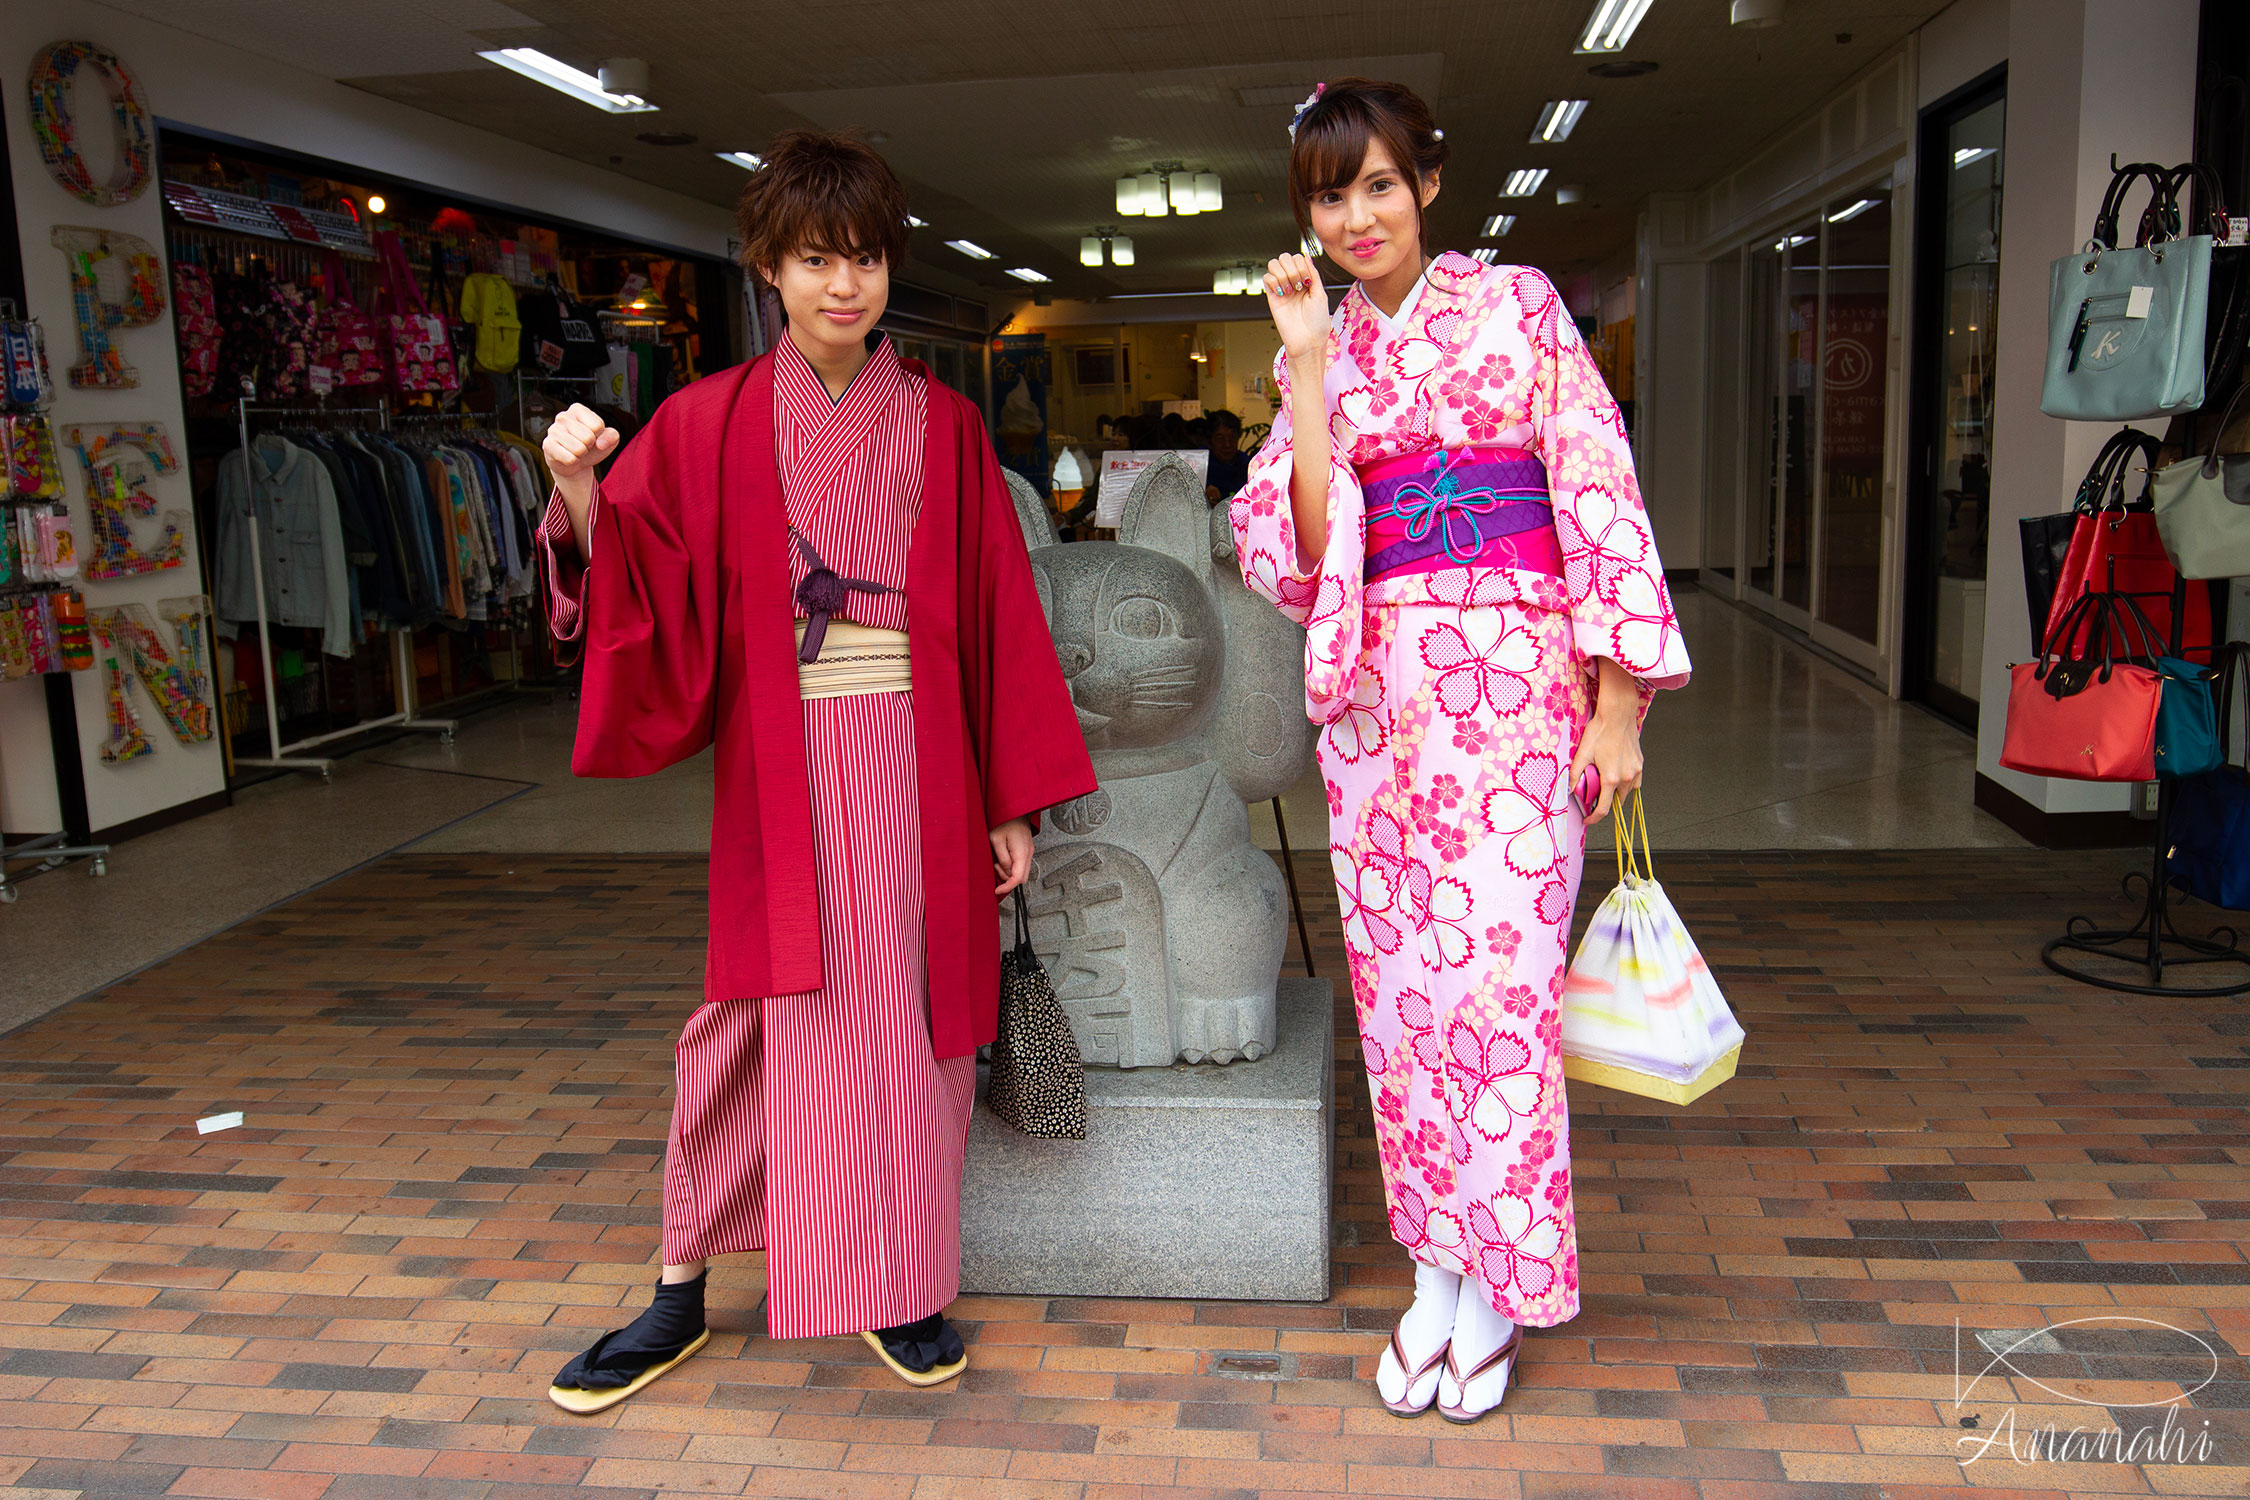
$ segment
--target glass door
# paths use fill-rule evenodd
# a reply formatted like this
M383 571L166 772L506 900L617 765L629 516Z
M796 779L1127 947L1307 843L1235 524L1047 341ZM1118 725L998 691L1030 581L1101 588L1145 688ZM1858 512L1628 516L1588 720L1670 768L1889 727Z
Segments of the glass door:
M1731 599L1737 596L1742 504L1742 478L1745 460L1744 399L1743 257L1735 252L1712 262L1708 269L1707 420L1703 564L1704 584Z
M1750 419L1750 459L1743 487L1743 583L1745 596L1771 610L1777 598L1779 515L1776 505L1784 474L1788 422L1782 375L1784 346L1780 327L1781 245L1758 245L1750 250L1744 313L1744 409Z
M1918 208L1911 497L1908 516L1906 692L1968 728L1976 725L1985 655L1987 554L1990 527L1996 310L2004 170L2005 82L1995 74L1924 112ZM2009 637L1993 644L2011 653L2030 649L2028 640Z
M1892 210L1886 186L1842 203L1824 216L1827 245L1823 330L1821 415L1819 425L1819 583L1815 613L1820 639L1852 654L1878 646L1888 441L1888 360Z

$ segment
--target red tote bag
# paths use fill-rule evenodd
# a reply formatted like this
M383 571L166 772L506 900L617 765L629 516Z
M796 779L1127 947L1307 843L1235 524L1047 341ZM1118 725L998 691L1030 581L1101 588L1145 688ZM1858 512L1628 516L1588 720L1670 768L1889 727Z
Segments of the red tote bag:
M2116 658L2122 623L2116 597L2105 593L2083 596L2055 626L2062 638L2095 642L2102 654L2048 655L2037 663L2013 664L2000 765L2029 774L2088 781L2136 782L2156 779L2156 732L2163 680L2158 670Z
M341 256L333 250L324 252L322 278L325 305L316 317L313 367L326 370L334 388L380 386L386 378L382 341L376 322L357 306Z
M2120 434L2086 483L2093 488L2093 510L2084 509L2085 489L2048 618L2044 653L2076 658L2091 654L2086 632L2095 618L2089 613L2068 638L2056 635L2062 621L2089 593L2113 590L2134 596L2162 645L2169 649L2173 628L2173 597L2180 574L2165 550L2155 522L2151 492L2159 439L2128 429L2132 442ZM2209 589L2200 585L2188 587L2178 656L2209 662L2214 636ZM2136 455L2144 463L2146 476L2139 499L2128 506L2124 498L2127 471Z

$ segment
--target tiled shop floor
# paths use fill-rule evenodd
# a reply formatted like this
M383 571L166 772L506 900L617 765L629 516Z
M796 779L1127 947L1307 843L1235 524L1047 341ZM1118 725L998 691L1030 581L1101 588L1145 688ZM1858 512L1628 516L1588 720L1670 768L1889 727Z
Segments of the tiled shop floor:
M2250 1122L2250 1014L2237 1002L2147 1001L2074 986L2039 967L2037 947L2071 911L2111 903L2125 856L1975 853L1670 856L1662 873L1751 1031L1739 1079L1685 1111L1586 1088L1572 1103L1586 1311L1533 1339L1506 1411L1470 1428L1388 1417L1366 1383L1411 1276L1387 1236L1348 1006L1339 1007L1336 1293L1324 1306L974 1298L957 1303L975 1365L953 1389L908 1391L851 1339L772 1344L750 1330L759 1270L745 1257L714 1278L719 1337L693 1364L608 1415L573 1420L541 1399L547 1377L650 1283L672 1035L698 994L701 862L666 858L403 856L324 887L0 1042L0 1483L20 1492L310 1498L722 1494L996 1500L1258 1493L1914 1500L1991 1487L2033 1494L2242 1495L2250 1484ZM2092 1448L2033 1452L2043 1427L2143 1434L2137 1463ZM1322 968L1339 968L1334 902L1308 859ZM244 1126L199 1136L196 1118L239 1108Z

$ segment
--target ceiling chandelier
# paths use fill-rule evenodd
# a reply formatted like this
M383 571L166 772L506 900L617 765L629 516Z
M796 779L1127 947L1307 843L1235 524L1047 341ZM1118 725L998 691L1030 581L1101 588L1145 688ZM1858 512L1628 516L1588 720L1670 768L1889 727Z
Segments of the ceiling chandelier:
M1089 234L1080 238L1079 245L1079 259L1082 266L1097 267L1103 265L1105 245L1111 265L1128 268L1135 264L1135 253L1132 239L1109 226L1098 226Z
M1223 209L1223 191L1220 176L1210 172L1187 172L1180 161L1153 162L1148 172L1116 178L1115 205L1118 215L1129 217L1164 217L1168 212L1188 216Z

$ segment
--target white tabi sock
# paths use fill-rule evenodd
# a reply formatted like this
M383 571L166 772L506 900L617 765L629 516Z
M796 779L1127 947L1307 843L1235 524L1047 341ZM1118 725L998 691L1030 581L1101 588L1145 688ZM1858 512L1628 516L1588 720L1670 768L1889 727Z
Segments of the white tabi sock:
M1513 1374L1513 1359L1500 1362L1469 1381L1465 1391L1453 1380L1452 1369L1470 1372L1501 1347L1517 1331L1514 1322L1488 1305L1480 1285L1463 1287L1452 1332L1450 1366L1442 1377L1438 1400L1445 1406L1478 1416L1498 1405Z
M1418 1367L1428 1362L1451 1336L1461 1298L1462 1277L1456 1272L1416 1263L1416 1299L1398 1323L1398 1338L1412 1364ZM1387 1346L1377 1372L1378 1391L1386 1402L1398 1404L1408 1401L1407 1371L1401 1368ZM1411 1394L1416 1405L1426 1404L1434 1395L1433 1386L1440 1376L1435 1368L1417 1382Z

